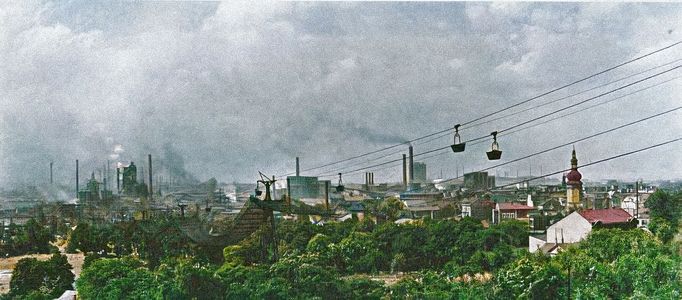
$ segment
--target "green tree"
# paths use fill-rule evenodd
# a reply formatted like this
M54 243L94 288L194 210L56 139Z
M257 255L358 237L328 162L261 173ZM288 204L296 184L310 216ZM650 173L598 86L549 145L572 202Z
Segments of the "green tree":
M651 218L661 218L666 220L670 223L672 227L676 228L679 223L679 219L682 208L682 193L671 194L663 190L659 189L650 196L645 203L645 207L649 208Z
M377 210L379 214L385 216L388 221L394 221L398 219L401 213L404 208L403 202L399 199L395 197L390 197L383 200L378 206Z
M39 261L34 258L25 258L20 260L13 271L10 283L10 291L9 295L13 298L27 297L30 295L37 297L43 296L50 299L58 297L65 291L71 289L74 279L74 275L71 271L71 266L68 262L66 257L55 253L48 261Z
M158 282L161 295L164 299L221 299L225 292L224 286L220 278L214 275L215 271L211 266L189 259L182 258L178 259L166 259L156 270L157 282Z
M379 269L385 269L386 261L385 256L378 249L376 242L370 234L361 232L354 232L339 242L338 249L339 255L345 266L345 270L349 273L367 273L375 271Z
M120 258L110 259L104 258L93 261L88 267L83 269L81 275L76 282L77 291L80 299L155 299L160 298L158 294L158 282L156 282L154 274L144 267L142 262L138 260L130 258Z
M383 283L369 278L365 276L353 276L349 278L344 280L345 282L346 295L345 298L352 299L364 299L368 300L375 299L380 299L385 296L387 291Z
M525 299L563 299L567 297L567 278L562 271L560 265L554 263L547 257L543 257L535 255L527 255L508 265L497 273L495 279L495 286L494 290L495 298L504 299L522 298Z

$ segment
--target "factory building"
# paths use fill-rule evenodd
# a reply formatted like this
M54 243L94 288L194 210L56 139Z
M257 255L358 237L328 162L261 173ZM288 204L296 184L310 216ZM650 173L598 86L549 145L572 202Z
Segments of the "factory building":
M471 189L479 190L483 190L495 187L495 176L489 176L487 172L472 172L464 174L464 187Z
M318 177L306 176L287 176L287 188L289 195L292 199L313 198L319 198L321 194L320 182L318 181Z
M422 162L415 162L413 167L414 175L414 181L418 183L425 183L427 180L427 173L426 164Z

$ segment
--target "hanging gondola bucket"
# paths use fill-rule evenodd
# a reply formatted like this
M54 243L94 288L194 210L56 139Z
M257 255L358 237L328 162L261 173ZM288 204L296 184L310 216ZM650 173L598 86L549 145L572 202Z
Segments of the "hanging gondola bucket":
M257 196L261 196L262 195L262 191L260 190L255 190L255 195Z
M487 156L489 160L499 160L501 157L502 151L499 150L499 146L496 140L497 131L491 133L492 137L493 135L493 140L492 147L491 151L486 152Z
M339 179L337 187L336 186L336 191L338 192L342 192L346 189L345 188L342 181L342 173L338 173Z
M465 148L466 143L458 143L460 144L455 144L451 145L452 151L457 153L458 152L462 152L466 149Z
M460 126L460 124L458 124L454 126L455 132L453 145L451 145L452 151L456 153L458 152L462 152L466 149L465 148L466 143L461 143L461 139L459 133L458 134L458 129Z
M501 157L502 151L498 150L493 150L486 152L486 153L489 160L499 160Z

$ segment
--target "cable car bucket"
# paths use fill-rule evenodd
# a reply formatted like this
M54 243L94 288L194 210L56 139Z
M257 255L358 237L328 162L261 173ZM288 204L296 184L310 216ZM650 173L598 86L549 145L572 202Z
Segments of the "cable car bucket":
M461 143L461 138L458 132L458 128L460 127L460 124L458 124L454 126L455 132L454 138L453 145L451 145L452 151L456 153L459 152L464 152L466 143Z
M342 181L342 173L338 173L339 177L339 181L337 186L336 189L337 192L342 192L346 189L345 188Z
M261 196L262 195L262 191L259 189L259 185L258 181L256 187L255 191L255 195L257 196Z
M489 160L499 160L501 157L502 151L499 150L499 146L497 142L496 137L498 132L496 131L495 131L490 134L493 136L493 141L491 151L486 152L487 156Z

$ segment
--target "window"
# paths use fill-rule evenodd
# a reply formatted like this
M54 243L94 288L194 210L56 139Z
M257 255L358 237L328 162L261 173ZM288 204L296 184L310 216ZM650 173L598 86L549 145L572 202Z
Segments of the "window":
M516 217L516 213L502 213L502 219L515 219Z

